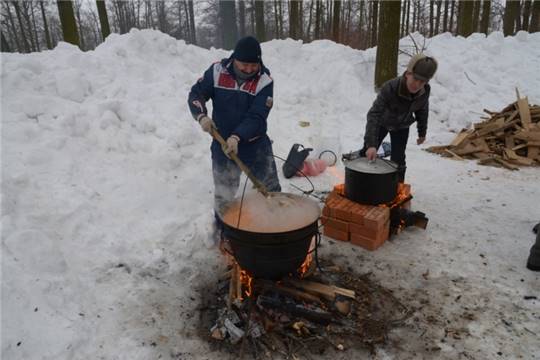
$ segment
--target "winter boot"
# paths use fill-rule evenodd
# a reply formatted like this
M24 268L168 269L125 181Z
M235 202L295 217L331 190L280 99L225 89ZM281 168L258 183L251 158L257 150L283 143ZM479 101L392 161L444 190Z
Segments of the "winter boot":
M537 231L536 242L532 247L530 251L530 253L527 264L527 268L533 271L540 271L540 232L537 227Z

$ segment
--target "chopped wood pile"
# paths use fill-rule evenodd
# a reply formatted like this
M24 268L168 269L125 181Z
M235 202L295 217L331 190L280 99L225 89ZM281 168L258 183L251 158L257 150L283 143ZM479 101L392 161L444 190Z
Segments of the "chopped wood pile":
M472 129L463 129L455 138L450 145L429 147L427 151L460 160L466 159L478 159L478 163L482 165L491 165L516 170L521 166L540 166L540 106L529 104L527 97L521 99L518 92L518 100L509 105L499 112L494 112L483 109L490 117L482 117L485 121L475 124Z
M345 351L350 348L366 348L373 351L376 345L384 343L390 330L403 324L415 312L408 309L388 290L376 284L369 278L370 274L358 275L323 260L320 270L312 269L312 273L307 279L287 278L277 282L266 280L251 280L250 286L251 295L245 285L241 285L241 297L237 290L239 279L234 276L239 272L233 268L221 279L214 291L205 291L206 297L203 302L204 313L201 318L201 328L207 335L205 336L216 350L226 351L240 358L268 359L269 358L306 359L324 354L330 355L329 351ZM231 292L235 293L231 302Z

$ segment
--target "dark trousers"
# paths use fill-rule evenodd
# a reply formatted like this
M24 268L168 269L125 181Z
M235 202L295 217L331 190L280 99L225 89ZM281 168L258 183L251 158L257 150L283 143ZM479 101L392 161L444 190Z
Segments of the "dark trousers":
M392 161L398 164L399 181L404 182L405 175L406 169L406 157L405 152L407 144L409 133L409 128L399 129L394 131L390 131L384 127L379 127L377 149L379 148L384 139L388 133L390 133L391 145L391 161ZM364 146L360 151L360 156L364 157L367 150L365 143Z

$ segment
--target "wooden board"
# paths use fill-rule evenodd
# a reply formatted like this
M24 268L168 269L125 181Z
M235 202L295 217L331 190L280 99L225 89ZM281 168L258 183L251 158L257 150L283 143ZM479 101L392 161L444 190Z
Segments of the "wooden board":
M531 122L531 117L528 102L528 98L526 97L518 99L517 104L522 124L523 124L524 129L529 129Z
M532 159L538 159L540 154L540 147L534 146L529 146L527 152L527 158Z
M467 130L468 129L463 129L450 144L450 146L455 146L457 147L461 145L467 138L470 135L475 131L471 129Z

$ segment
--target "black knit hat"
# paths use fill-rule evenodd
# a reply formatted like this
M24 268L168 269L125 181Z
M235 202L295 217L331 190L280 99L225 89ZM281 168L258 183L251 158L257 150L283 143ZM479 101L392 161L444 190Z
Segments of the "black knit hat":
M232 55L233 58L239 61L249 63L261 63L261 49L259 41L255 38L251 36L247 36L239 40L236 45L234 51Z

